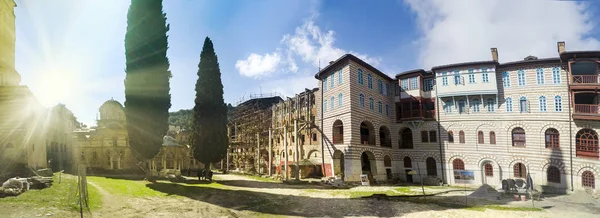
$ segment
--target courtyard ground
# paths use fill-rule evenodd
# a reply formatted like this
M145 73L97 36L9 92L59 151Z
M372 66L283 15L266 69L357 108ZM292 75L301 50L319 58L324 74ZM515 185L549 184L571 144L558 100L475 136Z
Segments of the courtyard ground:
M166 181L155 183L148 183L144 181L115 179L100 177L88 177L88 184L96 193L97 202L102 202L102 206L92 208L93 217L276 217L280 216L289 217L471 217L596 217L600 212L600 205L573 202L564 197L548 198L536 203L536 208L531 209L531 202L506 202L469 198L465 207L465 194L470 194L472 190L465 192L461 187L427 187L425 193L445 193L434 197L402 197L421 194L421 186L359 187L348 189L332 189L327 186L311 184L290 185L275 181L245 176L216 174L214 183L200 182L191 179L188 183L173 183ZM26 217L45 216L48 214L36 212L22 212L8 209L12 217ZM72 217L74 212L67 207L58 207L50 216L61 217ZM0 209L11 208L10 200L0 201Z

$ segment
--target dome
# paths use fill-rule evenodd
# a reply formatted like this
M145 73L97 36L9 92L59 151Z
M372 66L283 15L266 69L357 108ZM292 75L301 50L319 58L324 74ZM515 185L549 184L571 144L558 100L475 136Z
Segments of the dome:
M121 103L113 99L111 99L102 104L102 105L99 110L100 114L100 120L115 120L124 121L125 119L124 108Z

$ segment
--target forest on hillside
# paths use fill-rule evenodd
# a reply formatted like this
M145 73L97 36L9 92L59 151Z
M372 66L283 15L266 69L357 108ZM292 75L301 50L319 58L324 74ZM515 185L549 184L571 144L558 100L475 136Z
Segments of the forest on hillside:
M185 129L191 129L193 117L193 109L183 109L174 112L170 112L169 120L169 124L174 125L180 126ZM235 108L231 104L227 104L228 112L228 121L230 117L230 114L233 110Z

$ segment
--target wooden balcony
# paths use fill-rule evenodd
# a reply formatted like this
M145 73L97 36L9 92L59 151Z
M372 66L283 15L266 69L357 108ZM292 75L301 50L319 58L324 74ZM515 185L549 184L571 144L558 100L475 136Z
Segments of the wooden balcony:
M413 120L420 120L435 119L435 110L413 110L411 111L403 111L398 115L400 115L397 120L398 122L402 121Z
M594 120L600 120L600 105L594 104L575 104L574 107L573 115L573 119Z
M574 75L572 76L571 85L600 85L600 77L597 75Z

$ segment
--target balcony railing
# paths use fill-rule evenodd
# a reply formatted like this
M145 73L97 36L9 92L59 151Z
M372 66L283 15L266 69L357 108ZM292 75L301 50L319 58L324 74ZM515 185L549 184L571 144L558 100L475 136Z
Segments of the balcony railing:
M574 75L573 77L572 84L600 84L600 77L597 75Z
M596 115L600 115L600 105L592 104L575 104L574 111L574 113L581 114L587 114Z
M418 110L415 110L411 111L402 111L401 114L400 120L406 119L423 118L434 118L435 116L435 110L422 110L424 111Z

